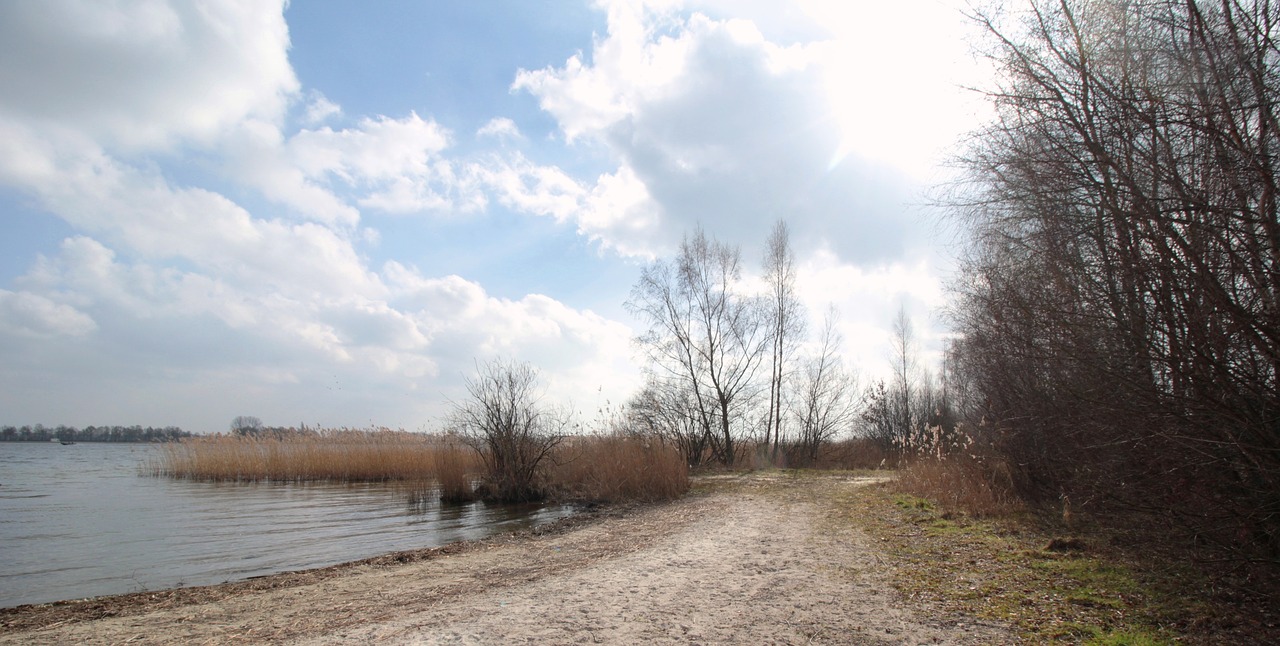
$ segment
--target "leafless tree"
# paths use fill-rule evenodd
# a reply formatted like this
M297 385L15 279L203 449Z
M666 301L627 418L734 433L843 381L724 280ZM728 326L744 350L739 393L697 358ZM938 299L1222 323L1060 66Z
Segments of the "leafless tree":
M261 419L255 416L237 416L232 421L230 425L230 430L237 435L253 435L262 430L263 426Z
M700 422L702 418L691 396L691 390L672 380L662 381L651 379L641 391L630 402L627 407L631 424L639 431L675 446L691 468L701 466L710 455L719 455L722 449L719 445L717 434Z
M906 440L914 431L917 417L913 408L913 396L918 394L917 373L919 367L917 356L918 349L913 324L904 307L900 307L892 325L892 358L894 379L893 384L895 400L893 404L896 412L895 435L900 442Z
M741 426L750 396L755 392L755 376L768 345L767 327L763 324L758 300L742 293L739 285L741 278L739 250L708 238L700 228L685 238L675 262L657 261L643 270L626 306L649 323L649 330L637 340L648 356L651 377L687 392L697 415L697 422L706 433L718 435L718 459L729 466L735 458L735 424Z
M857 377L845 367L839 354L842 340L836 326L837 318L834 309L827 314L817 352L805 360L797 387L798 397L792 410L799 432L797 446L798 454L792 463L811 464L817 461L821 447L832 440L839 433L851 430L858 417L858 389Z
M859 408L861 412L857 425L860 435L874 441L882 450L889 451L901 443L897 431L897 422L900 418L896 411L895 398L884 380L877 380L866 385L861 397Z
M957 293L954 318L964 340L955 355L986 401L1016 462L1032 468L1024 486L1034 494L1077 488L1096 499L1173 516L1203 539L1261 549L1273 561L1280 559L1280 245L1277 162L1280 145L1280 7L1267 0L1144 0L1026 0L1021 11L976 16L989 33L1002 81L989 93L997 114L964 161L972 181L954 202L972 227L973 243Z
M478 366L476 376L465 380L468 400L453 403L449 419L451 426L484 460L487 477L479 492L485 498L509 502L536 500L544 496L541 467L553 449L562 440L567 424L565 415L543 404L538 389L538 373L531 365L496 359Z
M789 376L793 351L804 333L803 309L796 294L795 258L791 247L788 226L780 219L775 225L768 239L764 265L764 276L769 290L768 295L770 350L770 377L764 439L766 445L772 444L773 457L776 461L779 444L783 441L784 401L784 386Z

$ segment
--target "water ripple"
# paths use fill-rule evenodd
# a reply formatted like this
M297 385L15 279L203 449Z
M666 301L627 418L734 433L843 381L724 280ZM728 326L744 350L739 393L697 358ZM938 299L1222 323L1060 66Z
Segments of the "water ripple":
M138 477L138 466L152 456L153 446L80 444L72 446L3 442L0 448L0 546L0 607L98 595L216 583L277 572L319 567L394 551L434 546L552 520L572 511L566 508L486 506L480 503L456 506L409 503L405 492L389 485L210 483Z

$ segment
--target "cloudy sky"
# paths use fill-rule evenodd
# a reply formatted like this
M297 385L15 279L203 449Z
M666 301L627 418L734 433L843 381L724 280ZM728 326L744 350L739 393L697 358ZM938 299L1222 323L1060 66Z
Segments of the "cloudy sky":
M900 305L913 315L927 350L943 332L932 312L940 305L948 260L926 205L925 190L945 177L938 164L980 114L977 101L960 88L976 74L961 16L951 0L837 3L822 0L698 1L287 2L266 0L128 0L108 3L44 0L0 5L0 424L172 424L194 431L224 430L236 415L256 415L271 425L386 426L428 430L476 362L499 356L530 361L544 372L548 396L586 410L625 399L640 383L631 339L642 331L623 305L644 263L670 257L683 235L700 224L709 234L740 246L748 271L758 272L765 237L776 219L788 221L800 264L800 293L816 319L831 304L839 308L849 359L874 376L887 361L888 326Z

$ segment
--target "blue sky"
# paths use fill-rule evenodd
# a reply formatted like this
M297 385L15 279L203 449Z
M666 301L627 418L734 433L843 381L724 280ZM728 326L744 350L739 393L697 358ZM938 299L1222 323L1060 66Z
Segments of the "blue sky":
M839 309L847 359L871 379L885 371L889 324L900 305L913 315L926 353L946 334L935 316L948 263L925 206L928 188L947 177L939 162L982 115L978 100L959 88L979 78L955 2L935 0L896 3L762 2L272 2L256 0L191 3L148 0L103 4L53 0L0 7L0 423L179 425L193 431L223 430L236 415L256 415L267 423L430 428L476 362L499 356L533 362L544 374L548 397L586 411L625 400L641 383L631 340L642 331L623 306L644 263L668 257L693 226L741 247L749 274L755 272L772 222L787 219L799 260L801 296L817 326L828 305Z

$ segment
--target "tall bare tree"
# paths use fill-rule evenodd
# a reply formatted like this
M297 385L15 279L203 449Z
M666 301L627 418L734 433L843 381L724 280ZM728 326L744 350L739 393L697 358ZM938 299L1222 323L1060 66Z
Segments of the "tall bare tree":
M892 325L892 350L894 402L896 435L899 442L905 442L914 431L915 417L913 407L913 396L917 394L917 345L913 324L904 307L900 306Z
M783 439L784 401L784 387L789 373L792 353L804 333L803 309L796 294L796 275L794 253L790 244L789 231L785 221L779 220L775 225L768 239L764 265L764 275L768 288L769 331L770 341L770 376L764 440L766 445L771 443L775 461L779 445Z
M741 293L740 253L737 248L709 239L700 227L683 240L679 255L673 262L658 260L643 270L626 306L649 323L649 330L637 340L648 356L651 377L687 391L703 431L718 435L717 458L729 466L735 459L735 424L741 425L748 400L755 390L754 380L768 346L767 328L762 323L759 300Z

